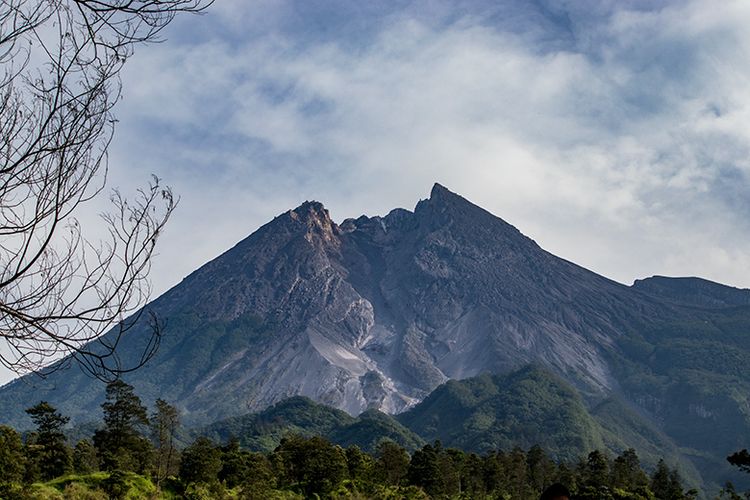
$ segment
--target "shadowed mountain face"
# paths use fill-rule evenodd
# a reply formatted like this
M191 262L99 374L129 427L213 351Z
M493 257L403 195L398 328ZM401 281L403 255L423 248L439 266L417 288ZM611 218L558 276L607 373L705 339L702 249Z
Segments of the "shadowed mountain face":
M197 270L149 306L169 324L159 350L149 364L126 378L146 402L161 397L181 406L188 424L205 424L223 418L260 411L290 396L301 395L355 414L371 408L394 414L409 409L445 380L472 377L485 372L507 373L530 362L541 364L576 388L591 407L617 394L683 445L715 454L712 463L738 443L736 436L750 429L748 413L750 338L748 292L696 279L651 278L626 287L548 253L514 227L437 184L428 199L419 202L413 212L397 208L384 217L362 217L334 223L321 203L309 202L274 219L227 252ZM104 386L73 369L56 373L43 382L30 376L0 388L0 421L24 428L30 425L23 410L44 398L78 421L97 419ZM135 328L121 344L120 354L125 363L137 361L148 330ZM726 435L713 436L718 422L732 422Z
M739 289L695 277L673 278L657 276L641 280L636 280L633 287L638 290L650 295L681 304L707 308L719 308L735 306L750 306L750 289Z
M437 184L428 200L420 201L413 213L399 208L384 217L362 217L335 224L321 203L309 202L279 216L221 256L199 269L152 304L159 316L168 320L168 330L156 358L131 377L142 392L176 400L190 412L187 420L208 421L238 411L258 411L290 395L303 395L356 414L370 407L393 413L407 409L447 379L472 377L484 372L505 372L537 360L559 372L587 395L605 394L617 386L605 354L622 334L666 313L670 309L627 288L545 252L514 227ZM53 377L41 387L66 383L50 394L52 400L62 391L82 400L77 407L84 414L99 402L86 400L102 391L95 382L67 373ZM138 355L141 333L136 331L120 353L125 358Z
M290 395L303 395L356 414L370 407L392 413L407 409L449 378L466 378L485 372L505 372L537 359L551 366L589 395L605 393L616 385L603 353L635 318L660 315L660 308L624 287L547 253L512 226L437 184L428 200L420 201L413 213L399 208L384 217L350 219L337 226L320 203L310 202L281 215L224 254L198 270L152 304L159 316L168 320L167 332L156 358L130 378L143 393L175 399L190 412L187 421L205 422L238 411L258 411ZM141 332L136 332L120 354L125 358L137 355ZM98 390L76 390L74 398L93 396ZM85 413L96 404L92 399L76 407ZM72 377L68 372L61 378L52 376L51 384ZM95 383L81 380L82 387Z

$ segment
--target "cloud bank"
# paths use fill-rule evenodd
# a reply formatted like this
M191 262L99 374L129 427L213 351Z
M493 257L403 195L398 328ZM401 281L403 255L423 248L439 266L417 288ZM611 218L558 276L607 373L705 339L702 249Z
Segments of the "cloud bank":
M155 291L160 293L276 215L308 199L322 200L337 220L362 214L383 214L395 207L412 208L436 180L513 224L547 250L623 283L654 274L693 275L750 288L750 96L749 92L750 6L747 2L527 2L373 1L364 6L342 1L220 1L204 16L180 20L167 35L169 42L140 50L129 64L124 80L125 96L111 162L111 182L126 189L155 172L181 193L181 207L163 238L154 270Z

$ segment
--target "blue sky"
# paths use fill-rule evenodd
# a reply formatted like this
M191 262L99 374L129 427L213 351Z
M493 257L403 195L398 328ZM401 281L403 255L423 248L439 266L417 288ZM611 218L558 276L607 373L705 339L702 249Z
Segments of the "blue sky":
M437 181L509 221L547 250L623 283L654 274L693 275L750 288L750 57L750 3L743 1L485 1L401 0L358 2L339 0L218 0L204 15L178 18L165 33L165 43L139 48L123 74L124 96L117 113L120 121L111 151L109 184L131 192L154 172L181 195L179 208L160 242L152 278L158 295L278 214L310 198L323 202L337 221L363 214L384 214L394 207L412 208ZM93 202L85 219L103 207Z

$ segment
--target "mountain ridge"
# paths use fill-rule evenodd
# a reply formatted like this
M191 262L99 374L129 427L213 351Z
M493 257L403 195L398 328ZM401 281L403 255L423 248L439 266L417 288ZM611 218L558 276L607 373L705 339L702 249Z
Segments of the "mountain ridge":
M750 355L750 306L743 305L745 294L701 282L696 296L694 281L666 279L638 282L630 288L547 252L513 226L436 183L428 199L418 202L413 211L395 208L385 216L361 217L336 223L322 204L311 200L274 218L217 258L199 268L149 306L169 322L158 353L145 367L127 377L147 402L160 398L176 402L190 425L200 425L249 412L261 411L288 397L301 395L356 415L370 408L395 414L411 408L446 380L471 378L485 372L503 375L529 363L539 363L576 389L590 409L615 395L651 417L677 444L708 453L718 472L724 447L742 444L727 431L714 440L706 437L721 419L731 422L734 435L750 430L749 409L750 377L741 360ZM16 424L28 422L23 410L44 398L79 422L98 410L104 388L74 370L37 381L33 395L28 390L29 377L0 388L0 420ZM123 341L122 361L136 360L150 333L145 325L135 326ZM695 300L732 306L696 307Z

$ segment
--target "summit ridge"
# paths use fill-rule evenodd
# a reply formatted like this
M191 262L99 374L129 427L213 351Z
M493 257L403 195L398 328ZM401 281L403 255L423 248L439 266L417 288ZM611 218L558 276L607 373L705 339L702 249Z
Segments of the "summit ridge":
M721 456L719 450L736 448L736 436L750 434L750 374L741 360L750 357L750 303L747 292L700 280L654 277L627 287L549 253L510 224L437 183L426 200L419 201L413 211L398 208L383 216L351 218L336 224L321 202L309 201L283 213L198 270L148 306L169 323L158 352L146 366L127 377L145 401L164 398L178 404L188 424L199 425L265 409L291 396L304 396L355 415L370 409L399 414L413 407L447 380L472 378L484 373L505 374L529 364L538 364L568 382L592 408L615 397L658 424L679 446ZM0 422L25 426L25 409L44 399L78 422L87 421L103 399L103 388L74 367L43 380L28 376L0 388ZM120 343L123 361L137 357L150 332L145 324L134 327ZM725 417L736 424L730 432L717 432L716 423ZM722 468L721 459L706 467Z

